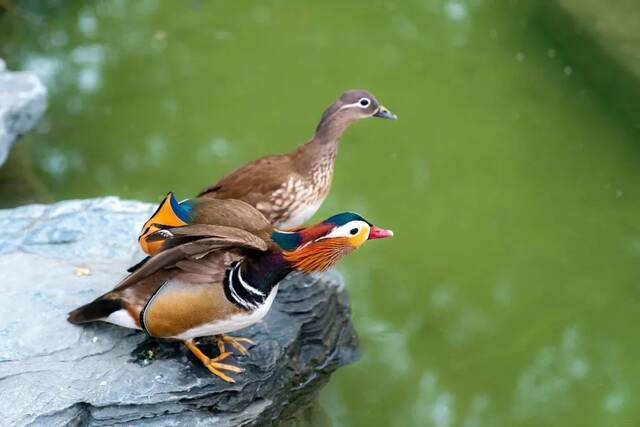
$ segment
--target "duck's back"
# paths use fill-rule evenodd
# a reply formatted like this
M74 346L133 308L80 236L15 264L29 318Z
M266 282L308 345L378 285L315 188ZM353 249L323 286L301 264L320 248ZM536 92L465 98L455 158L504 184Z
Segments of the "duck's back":
M234 199L241 200L255 207L259 202L264 200L280 188L293 176L298 175L292 155L274 155L261 158L251 162L231 172L214 184L199 192L198 197L221 199Z
M291 154L265 157L252 162L234 171L200 193L198 197L213 199L234 199L241 200L256 208L274 225L286 228L300 226L316 212L324 200L330 187L336 151L329 150L326 156L306 155L308 151L316 145L305 144Z

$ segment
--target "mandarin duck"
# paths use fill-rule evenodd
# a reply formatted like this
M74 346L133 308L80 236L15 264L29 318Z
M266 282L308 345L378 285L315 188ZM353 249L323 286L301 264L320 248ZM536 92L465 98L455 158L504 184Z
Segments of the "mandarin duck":
M253 206L265 215L270 222L281 228L296 227L302 225L315 214L328 194L331 184L339 140L351 123L364 118L375 117L396 120L397 116L381 105L371 93L363 90L349 90L325 110L312 138L296 150L288 154L267 156L251 162L229 173L216 183L204 189L197 197L241 200Z
M231 353L226 350L226 343L246 355L246 349L241 342L253 344L252 340L225 335L260 321L267 313L276 296L279 282L293 271L320 272L332 267L341 258L359 247L368 240L393 236L391 231L378 228L357 214L348 212L337 214L316 225L291 231L278 230L257 210L244 202L236 200L199 199L178 204L170 193L157 212L168 212L172 206L178 207L175 216L185 215L187 205L196 208L208 223L189 224L157 229L146 237L145 242L159 245L156 253L123 280L111 291L69 313L68 321L75 324L102 321L133 329L144 330L149 336L183 341L188 349L215 375L228 382L235 382L225 371L240 373L243 369L223 362ZM195 339L214 335L220 353L211 359L199 349Z

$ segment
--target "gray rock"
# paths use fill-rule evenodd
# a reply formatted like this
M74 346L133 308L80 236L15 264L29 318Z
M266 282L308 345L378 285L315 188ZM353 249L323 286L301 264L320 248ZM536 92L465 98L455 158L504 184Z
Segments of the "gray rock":
M228 384L214 377L178 343L151 340L142 333L101 323L80 327L66 323L66 313L110 289L124 274L124 269L142 256L134 240L139 227L153 210L153 205L110 198L62 202L51 205L32 205L0 212L0 270L3 276L0 303L0 389L7 391L0 400L0 411L4 425L62 426L71 423L75 425L207 425L226 426L265 424L278 417L287 417L308 403L337 367L353 361L358 357L357 338L350 322L348 300L340 276L336 273L313 276L296 275L285 280L270 312L262 322L238 333L258 341L247 356L234 356L233 363L246 369L243 374L235 374L238 383ZM81 275L78 266L87 269L90 275ZM204 346L205 351L216 354L212 347Z
M0 167L5 161L11 147L20 137L33 128L46 109L47 89L33 72L7 72L4 61L0 59Z

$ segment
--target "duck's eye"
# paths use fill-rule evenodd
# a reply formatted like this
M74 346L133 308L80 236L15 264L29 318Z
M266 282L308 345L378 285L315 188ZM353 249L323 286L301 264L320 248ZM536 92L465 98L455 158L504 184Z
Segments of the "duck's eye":
M358 105L363 108L365 108L369 106L370 104L370 100L367 98L362 98L358 101Z
M358 232L358 228L354 228L350 230L350 234L352 235L356 235Z

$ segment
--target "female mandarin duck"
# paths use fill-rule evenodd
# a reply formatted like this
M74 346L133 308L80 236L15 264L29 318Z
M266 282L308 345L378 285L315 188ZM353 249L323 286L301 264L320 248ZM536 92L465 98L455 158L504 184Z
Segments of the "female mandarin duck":
M358 120L370 117L377 117L394 120L398 117L381 105L371 93L361 90L351 90L344 93L339 99L326 109L320 120L312 139L291 153L264 157L249 163L230 173L215 184L203 190L198 197L241 200L253 206L265 215L270 222L281 228L296 227L302 225L315 214L326 197L330 189L339 140L350 124Z
M174 215L183 220L186 225L158 229L145 237L145 243L158 246L155 254L122 281L111 291L70 313L68 320L76 325L99 320L130 328L143 330L153 337L181 340L211 372L226 381L235 382L232 378L221 371L242 372L242 368L221 362L231 354L224 349L226 342L246 355L246 350L240 342L252 342L246 339L223 335L254 324L266 315L277 293L278 283L293 271L318 272L335 265L340 258L358 248L367 240L392 236L393 232L375 227L359 215L352 213L341 213L313 226L292 231L282 231L274 228L260 212L244 202L235 200L195 199L179 204L170 193L155 215ZM214 358L207 357L196 345L194 338L216 335L220 354ZM188 224L188 214L194 206L207 213L207 223Z

